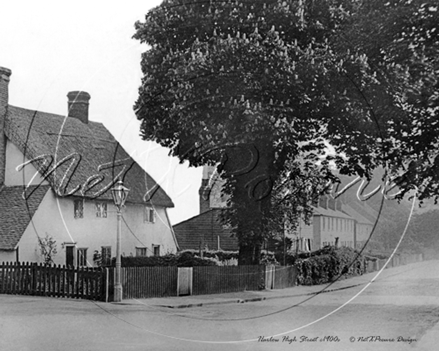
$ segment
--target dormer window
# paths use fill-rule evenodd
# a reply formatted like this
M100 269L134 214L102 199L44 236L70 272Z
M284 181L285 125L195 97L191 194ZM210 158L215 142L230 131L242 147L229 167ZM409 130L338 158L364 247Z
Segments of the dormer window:
M155 221L155 212L153 208L149 206L146 206L144 209L144 222L149 223L154 223Z
M84 203L83 199L77 199L79 200L74 200L74 218L77 219L83 218L84 210Z

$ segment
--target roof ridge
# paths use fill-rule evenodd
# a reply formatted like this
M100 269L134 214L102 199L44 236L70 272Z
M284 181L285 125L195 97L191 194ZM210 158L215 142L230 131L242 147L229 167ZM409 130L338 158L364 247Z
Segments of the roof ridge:
M183 221L173 225L173 227L174 227L181 224L185 223L195 218L206 214L215 211L222 210L222 208L210 208L210 209L206 211L195 215Z
M52 116L55 117L67 118L71 118L73 117L68 117L66 113L66 115L49 112L34 109L26 108L18 106L10 105L9 103L8 108L10 108L11 107L16 109L23 110L31 112L39 113ZM92 121L94 120L90 120L89 119L88 124L95 124L105 126L102 122Z
M10 105L8 112L8 125L6 131L10 141L31 161L38 170L45 170L49 177L45 177L57 195L62 197L72 192L84 198L111 199L109 189L114 183L116 178L123 178L124 182L132 191L128 202L143 204L151 203L157 206L174 207L172 200L155 179L147 172L112 134L103 123L90 121L86 124L74 118L67 118L61 115L18 107ZM76 138L57 138L56 134L46 132L65 125L67 134L78 133ZM55 168L60 170L61 177L53 178ZM151 201L144 201L147 195L151 195ZM55 154L60 156L56 158L57 163L53 163ZM81 136L90 133L90 137L82 138Z

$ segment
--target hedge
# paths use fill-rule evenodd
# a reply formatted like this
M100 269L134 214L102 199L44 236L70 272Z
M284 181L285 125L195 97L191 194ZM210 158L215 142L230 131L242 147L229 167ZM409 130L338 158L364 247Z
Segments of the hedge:
M338 248L328 247L323 249L319 250L318 254L314 254L307 258L289 258L290 260L294 259L294 265L298 270L297 283L301 285L315 285L327 283L334 281L339 277L344 278L350 276L363 275L366 271L366 260L359 252L353 249L345 247Z
M203 258L196 257L190 253L183 253L175 255L176 254L168 254L163 256L139 257L121 257L121 267L134 267L157 266L173 266L182 267L205 266L215 266L217 265L215 261L211 259L207 258ZM116 259L114 257L112 260L112 266L115 266Z

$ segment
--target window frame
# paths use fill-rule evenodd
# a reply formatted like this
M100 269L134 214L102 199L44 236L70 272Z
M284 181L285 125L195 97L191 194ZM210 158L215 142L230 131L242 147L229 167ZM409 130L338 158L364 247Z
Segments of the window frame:
M144 223L149 223L154 224L156 219L156 212L153 207L149 206L145 206L144 209Z
M143 246L139 246L135 247L135 257L147 257L147 247Z
M84 218L84 199L74 199L74 219L80 219ZM80 203L80 207L79 205Z
M107 202L101 201L99 202L95 202L96 217L99 218L106 218L108 217L107 206Z
M109 245L107 246L101 246L101 266L110 266L111 264L111 248L113 248ZM109 250L108 251L108 252L105 251Z
M155 257L159 257L160 255L160 245L154 244L152 244L152 248L153 256ZM157 248L157 253L156 251Z
M88 266L87 253L88 248L82 247L76 249L76 259L77 267L86 267Z

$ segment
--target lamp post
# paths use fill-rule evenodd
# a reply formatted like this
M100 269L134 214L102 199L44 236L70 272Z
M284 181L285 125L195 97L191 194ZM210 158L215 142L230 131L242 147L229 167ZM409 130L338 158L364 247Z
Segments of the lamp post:
M111 190L114 202L117 209L117 228L116 251L116 270L114 286L114 302L122 302L122 295L121 272L121 239L122 225L121 221L122 213L122 209L124 205L130 190L123 186L122 180L119 180L114 188Z

